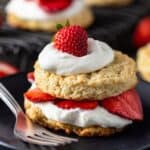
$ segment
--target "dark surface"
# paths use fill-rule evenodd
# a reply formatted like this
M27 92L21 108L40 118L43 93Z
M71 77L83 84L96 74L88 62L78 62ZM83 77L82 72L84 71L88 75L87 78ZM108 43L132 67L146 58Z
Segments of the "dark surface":
M141 96L144 109L144 113L145 117L143 122L139 123L137 123L131 126L122 133L113 137L106 137L108 138L103 137L81 138L80 137L80 142L62 147L56 148L55 150L65 149L66 150L90 150L95 147L98 150L141 150L146 147L150 146L150 121L149 117L150 113L150 103L149 99L150 95L150 84L141 81L137 88ZM26 149L22 147L26 146L21 142L18 140L14 138L13 133L12 131L15 119L14 117L7 107L1 102L0 103L0 132L1 130L0 138L1 140L6 141L10 144L19 147L20 150ZM23 104L23 100L22 96L23 94L29 86L29 84L26 80L26 75L24 74L19 74L15 76L11 76L7 78L3 79L0 80L8 89L18 101L22 106ZM5 116L7 117L2 117ZM38 146L37 149L38 150Z
M136 51L135 51L133 46L132 43L132 34L134 30L134 28L139 19L143 17L143 16L150 15L150 0L136 0L133 4L127 7L119 8L96 8L96 7L92 9L94 13L95 17L95 21L93 25L87 30L89 34L89 36L106 42L115 49L122 50L122 51L127 53L132 56L134 56ZM9 27L8 27L5 23L3 27L0 31L0 60L4 60L9 62L15 65L21 69L21 71L27 71L32 70L34 62L36 59L38 54L44 46L45 44L49 42L52 36L53 35L49 33L37 32L31 32L14 29ZM0 5L2 10L4 7L4 3L0 0ZM7 0L5 0L6 3Z
M135 49L132 44L132 40L131 38L136 24L143 16L150 15L150 0L137 0L134 4L128 7L120 8L93 8L94 13L96 17L96 21L88 30L89 36L93 37L97 39L105 41L111 45L114 49L118 49L123 51L127 53L132 56L135 56ZM112 138L82 138L78 144L74 144L64 147L57 148L54 150L89 150L93 149L108 150L139 150L144 149L150 146L150 122L149 118L150 112L150 85L146 83L141 81L138 87L138 89L141 95L144 106L145 116L144 122L135 125L122 134L116 136ZM38 54L45 44L49 42L52 34L48 33L36 32L31 32L19 30L11 28L5 24L1 30L0 28L0 60L4 60L9 62L15 65L21 69L21 71L27 71L32 70L33 63L36 59ZM7 143L22 147L24 147L24 144L13 137L12 130L15 119L9 110L4 104L0 102L0 140L6 141ZM20 75L3 79L2 80L7 87L18 100L21 104L23 102L22 97L22 93L26 90L29 85L25 79L25 74L20 74ZM4 9L4 4L1 3L4 1L5 4L7 0L0 0L0 9ZM0 150L4 150L4 148L0 147ZM24 150L23 148L19 148L20 150Z

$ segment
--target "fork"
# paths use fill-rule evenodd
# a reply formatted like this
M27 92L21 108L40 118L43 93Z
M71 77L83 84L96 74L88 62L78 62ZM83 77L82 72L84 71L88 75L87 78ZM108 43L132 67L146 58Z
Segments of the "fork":
M7 105L15 116L16 117L16 121L14 129L14 135L25 142L34 144L38 145L49 146L57 146L67 144L78 141L78 139L61 136L53 133L38 125L32 122L24 113L22 109L19 105L18 103L4 86L1 82L0 85L0 97L3 102Z

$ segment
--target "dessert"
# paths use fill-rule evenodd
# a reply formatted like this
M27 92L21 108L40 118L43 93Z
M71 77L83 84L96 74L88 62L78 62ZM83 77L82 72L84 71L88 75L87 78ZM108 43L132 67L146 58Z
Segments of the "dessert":
M138 70L142 78L146 81L150 82L150 43L142 47L138 50L137 57L137 64Z
M7 19L8 24L14 27L31 30L32 31L38 30L47 31L54 31L56 30L55 25L58 23L64 24L66 20L70 20L70 24L78 24L82 26L82 27L86 27L90 26L93 22L94 19L92 11L87 7L86 6L83 1L77 0L50 0L52 1L44 0L11 0L6 7Z
M143 118L143 113L139 95L134 88L137 83L136 70L136 66L134 61L126 55L118 51L113 51L112 48L105 43L88 37L87 32L82 27L75 25L63 27L55 34L53 42L49 43L40 53L34 67L34 73L28 74L28 78L32 85L31 87L24 95L25 102L24 102L26 113L30 119L46 127L58 130L63 130L67 133L74 133L80 136L108 136L122 131L127 126L133 123L133 121L141 121Z
M88 5L93 6L125 6L130 4L134 1L132 0L84 0Z

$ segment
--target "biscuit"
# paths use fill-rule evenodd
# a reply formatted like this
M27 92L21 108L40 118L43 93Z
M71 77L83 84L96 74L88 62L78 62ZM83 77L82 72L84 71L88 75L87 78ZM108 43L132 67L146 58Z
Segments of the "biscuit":
M45 127L50 128L56 130L62 130L66 132L68 134L74 133L78 135L79 136L110 136L114 134L122 131L124 129L122 128L105 128L98 126L94 126L86 127L84 128L71 125L62 123L57 121L47 119L39 108L35 107L29 100L25 99L24 106L25 104L25 109L26 113L30 119L34 122L39 124Z
M125 6L130 4L134 1L132 0L84 0L88 5L93 6L103 6L101 7L110 6L114 7L119 6Z
M102 100L109 97L118 95L125 91L126 91L132 88L137 84L136 69L136 65L133 59L129 58L127 55L123 54L120 52L115 52L115 58L113 62L107 66L97 71L90 73L84 74L80 74L67 76L63 76L54 74L42 69L38 63L38 61L35 65L35 69L34 73L35 77L35 82L37 86L38 87L44 92L48 93L58 98L68 99L81 100L86 100L84 99L91 100Z
M12 13L8 13L6 19L8 24L14 27L34 31L40 30L41 31L50 31L55 32L56 30L56 24L60 23L61 24L65 24L67 19L68 21L69 19L70 24L75 25L79 25L83 27L88 27L93 23L94 19L94 17L91 10L89 8L85 8L77 14L68 18L62 18L62 20L58 20L52 21L53 20L42 21L26 20L23 19L18 17L14 14Z
M140 74L142 78L146 81L150 82L150 43L145 46L139 49L137 55L137 67Z

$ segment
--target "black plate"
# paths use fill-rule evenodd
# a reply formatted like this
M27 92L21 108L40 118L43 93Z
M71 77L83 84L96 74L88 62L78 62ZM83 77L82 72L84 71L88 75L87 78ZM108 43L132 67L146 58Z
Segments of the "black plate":
M134 124L127 129L123 133L116 135L112 137L101 137L83 138L79 138L79 143L76 143L61 147L58 147L54 149L57 150L90 150L94 148L98 150L141 150L145 148L150 146L150 121L149 117L150 113L150 84L141 81L138 86L137 89L139 92L142 99L142 101L144 109L144 113L145 117L143 122ZM13 135L13 127L15 119L14 117L7 107L1 102L0 103L0 144L4 144L2 145L9 144L6 146L15 146L22 150L29 149L31 148L27 147L26 149L26 145L22 142L21 141L16 139ZM20 74L12 76L0 80L8 89L18 101L23 107L23 99L22 95L30 85L29 84L26 80L26 75L24 74ZM36 146L36 150L40 149Z

